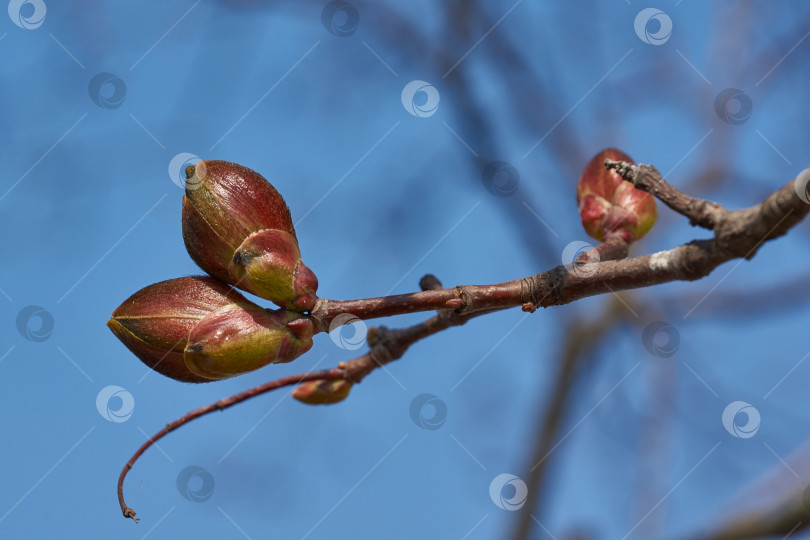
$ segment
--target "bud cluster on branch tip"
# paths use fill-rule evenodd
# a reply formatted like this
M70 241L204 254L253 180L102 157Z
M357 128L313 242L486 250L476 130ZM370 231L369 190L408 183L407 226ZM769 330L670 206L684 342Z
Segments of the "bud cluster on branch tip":
M647 234L653 226L657 217L656 200L648 193L635 188L631 182L625 181L615 170L605 170L605 160L609 159L634 163L631 158L619 150L611 148L602 151L589 161L581 174L577 188L577 201L582 224L588 235L600 241L604 241L617 234L627 243L632 243Z
M292 397L304 403L314 405L337 403L347 398L352 387L352 383L344 379L334 379L332 380L317 380L305 383L297 387L292 393Z
M283 308L300 312L309 311L315 306L318 282L316 276L302 261L290 213L283 198L269 182L258 173L236 164L223 161L203 161L186 169L186 193L183 198L182 213L183 236L189 255L204 271L220 280L271 301Z
M208 276L195 276L168 280L151 285L135 293L116 309L107 324L116 336L149 367L171 378L186 382L206 382L227 378L258 369L268 364L292 361L312 347L313 323L307 316L284 310L266 310L246 299L227 284Z

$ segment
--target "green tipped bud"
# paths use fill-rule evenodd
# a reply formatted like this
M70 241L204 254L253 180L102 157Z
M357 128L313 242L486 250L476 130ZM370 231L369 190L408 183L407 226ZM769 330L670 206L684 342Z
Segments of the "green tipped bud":
M200 276L173 279L153 284L133 294L114 311L107 325L123 344L149 367L173 379L188 382L209 382L210 378L202 377L192 372L186 367L183 357L189 334L198 323L215 310L232 303L247 300L229 286L213 278Z
M347 398L352 387L352 383L344 379L335 379L333 380L318 380L305 383L297 387L292 393L292 397L304 403L313 405L337 403Z
M184 357L187 368L199 376L214 379L222 379L253 371L271 363L290 362L311 348L314 329L312 322L308 317L282 310L266 310L254 305L233 304L213 312L197 324L189 335Z
M284 308L299 311L309 311L314 307L318 282L312 271L303 264L289 211L282 197L269 182L256 172L236 164L224 161L201 161L195 166L187 168L186 193L183 199L183 235L189 255L201 268L214 277L273 302Z
M272 299L277 304L300 311L309 311L316 301L317 279L310 269L303 264L297 243L294 237L281 230L274 229L260 231L249 236L237 249L228 268L230 275L238 283L249 284L251 292L263 298Z
M577 200L582 223L588 235L603 242L609 234L619 234L628 244L645 236L653 226L657 217L656 200L648 193L635 188L631 182L626 181L614 170L605 170L605 160L610 159L634 163L631 158L619 150L611 148L602 151L589 161L582 173L577 188Z

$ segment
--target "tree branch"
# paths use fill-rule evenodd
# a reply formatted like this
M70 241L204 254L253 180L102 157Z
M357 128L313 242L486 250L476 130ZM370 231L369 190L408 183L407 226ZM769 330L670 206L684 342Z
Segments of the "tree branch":
M337 366L345 371L347 380L354 382L359 382L372 371L390 362L401 358L410 346L416 342L448 328L462 325L472 318L499 310L504 308L482 310L466 314L460 314L451 309L440 310L434 317L412 326L399 329L389 329L383 326L371 328L367 336L367 342L370 348L369 352L359 357L349 361L341 363ZM423 289L432 290L441 290L442 286L439 280L431 274L427 274L420 281L420 285Z
M575 261L575 263L583 264L588 263L597 263L603 261L616 260L620 260L627 257L630 245L622 234L618 231L611 231L606 233L605 237L603 242L589 250L583 253Z
M434 276L426 276L421 280L422 292L376 298L342 301L320 299L310 315L318 332L327 331L336 316L347 312L363 320L422 311L438 310L436 315L416 325L400 329L372 328L368 336L369 352L332 369L290 376L266 383L195 410L168 424L139 448L122 470L118 482L118 498L124 516L137 521L135 511L124 504L123 483L128 472L137 460L150 446L170 432L195 419L276 389L308 381L344 379L358 383L375 369L401 357L412 343L451 327L464 324L471 318L510 307L521 306L524 311L533 311L538 307L561 305L589 296L680 280L694 280L707 275L720 264L739 257L750 259L764 242L783 235L806 215L810 207L799 198L791 182L767 197L761 204L745 210L728 211L713 203L690 198L666 183L655 168L618 162L615 167L675 210L689 217L693 222L714 230L715 239L694 241L664 252L627 259L596 262L577 261L536 275L492 285L466 286L444 289ZM602 248L609 258L621 259L621 246Z
M751 259L763 243L783 235L806 215L810 207L797 195L792 181L770 195L760 204L744 210L727 211L714 203L691 198L669 185L654 167L615 162L623 174L640 182L639 188L646 189L697 224L714 229L714 239L693 241L668 251L615 261L592 263L574 262L536 275L492 285L464 286L383 297L342 301L319 299L311 315L317 331L328 331L334 318L346 312L364 320L429 310L452 309L458 314L520 306L530 312L535 308L566 304L582 298L612 291L640 288L674 281L695 280L706 276L721 264L736 258Z
M786 538L798 531L806 529L810 523L810 510L808 506L807 492L801 486L796 488L775 506L759 510L753 510L722 527L722 528L704 536L697 536L702 540L743 540L770 537L781 537Z

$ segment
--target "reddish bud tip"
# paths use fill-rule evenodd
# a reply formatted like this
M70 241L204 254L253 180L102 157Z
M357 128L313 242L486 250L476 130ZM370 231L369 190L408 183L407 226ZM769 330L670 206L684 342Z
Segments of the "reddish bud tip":
M606 159L618 160L634 163L631 158L619 150L611 148L602 151L589 161L582 173L577 188L577 200L582 223L588 235L603 242L608 234L618 234L628 243L638 240L648 233L656 221L657 211L655 200L650 194L636 188L613 170L606 170L604 164Z
M317 299L315 293L318 284L317 279L310 269L303 264L295 237L283 231L274 229L260 231L252 234L238 247L228 267L228 271L232 279L241 287L263 298L270 299L281 306L299 311L308 311L312 309Z

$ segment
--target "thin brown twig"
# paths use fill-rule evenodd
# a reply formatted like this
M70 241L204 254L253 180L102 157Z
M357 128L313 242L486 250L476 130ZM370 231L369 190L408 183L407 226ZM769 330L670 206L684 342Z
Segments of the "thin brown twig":
M410 346L416 342L451 327L463 325L470 319L506 308L495 308L482 310L465 314L460 314L451 309L439 310L435 316L412 326L398 329L389 329L383 326L371 328L367 336L367 341L370 348L369 352L349 361L340 363L338 367L346 371L348 380L359 382L372 371L394 360L401 358ZM420 286L426 290L439 290L443 287L435 276L429 274L420 279Z
M605 166L607 170L615 169L624 179L633 183L636 188L650 193L675 211L689 218L691 224L712 230L719 223L727 218L728 211L720 205L715 202L694 198L685 194L664 180L660 173L654 166L642 164L636 165L625 162L606 159Z
M218 410L223 410L246 400L279 388L313 380L330 380L344 377L344 371L340 369L328 369L285 377L257 386L245 391L194 410L170 423L144 443L135 453L123 468L119 477L117 490L119 502L124 517L139 521L134 510L126 505L123 494L123 485L126 475L140 456L151 446L170 432L195 419Z
M627 257L630 245L620 231L611 231L606 234L603 242L581 254L574 262L583 264L590 263L597 263L602 261L619 260L623 259Z

